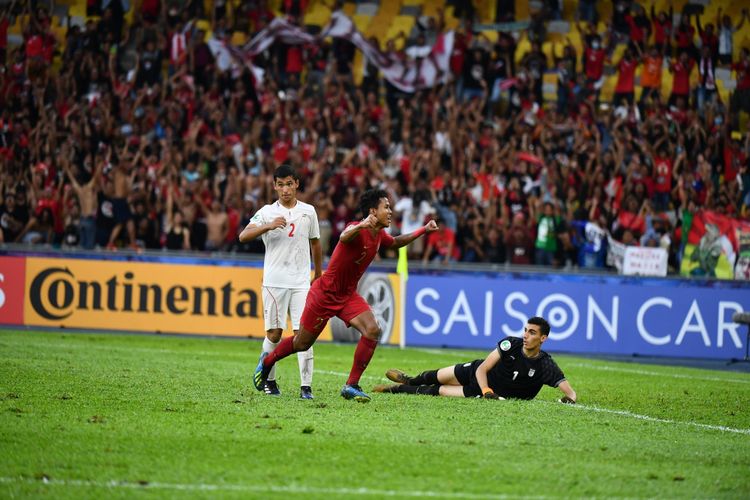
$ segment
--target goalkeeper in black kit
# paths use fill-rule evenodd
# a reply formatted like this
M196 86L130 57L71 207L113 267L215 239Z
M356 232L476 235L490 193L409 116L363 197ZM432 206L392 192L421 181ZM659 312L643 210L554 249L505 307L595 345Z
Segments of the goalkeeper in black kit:
M417 394L457 397L483 397L489 399L533 399L545 384L560 390L564 394L560 401L564 403L576 403L577 395L558 366L549 354L541 350L541 345L548 337L550 330L549 323L542 317L532 317L527 321L522 338L508 337L501 340L495 349L484 360L480 359L435 370L425 371L414 377L409 376L399 370L393 369L386 371L386 377L397 384L376 386L373 392Z

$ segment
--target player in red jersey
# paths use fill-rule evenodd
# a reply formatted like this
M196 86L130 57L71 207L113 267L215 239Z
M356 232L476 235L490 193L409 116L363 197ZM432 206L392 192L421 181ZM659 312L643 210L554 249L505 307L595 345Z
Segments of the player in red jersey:
M295 352L304 351L312 346L331 317L337 316L349 326L355 327L362 335L355 351L353 365L348 379L341 392L342 397L366 403L371 399L358 385L361 376L373 355L381 334L381 330L368 303L356 291L359 281L381 246L397 248L407 245L424 234L437 231L438 227L433 219L421 228L411 233L392 237L384 229L390 226L392 211L387 193L383 190L368 190L361 195L360 208L366 217L358 223L350 223L341 234L325 273L313 283L308 294L299 329L294 336L283 339L271 353L262 353L254 373L254 386L261 391L270 370L276 362Z

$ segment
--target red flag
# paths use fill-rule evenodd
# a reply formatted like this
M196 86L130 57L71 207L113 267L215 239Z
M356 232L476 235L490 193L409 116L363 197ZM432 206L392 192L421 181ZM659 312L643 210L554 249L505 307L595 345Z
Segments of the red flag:
M540 166L544 166L544 161L539 157L535 155L529 153L523 152L518 152L516 156L519 161L524 161L535 164Z

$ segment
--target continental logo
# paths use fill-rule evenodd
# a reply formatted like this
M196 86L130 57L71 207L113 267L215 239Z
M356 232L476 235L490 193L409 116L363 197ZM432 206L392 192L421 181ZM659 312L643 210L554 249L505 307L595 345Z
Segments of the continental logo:
M253 289L236 287L232 281L227 281L220 286L188 286L181 284L166 286L130 271L94 280L80 279L67 267L48 267L34 276L29 286L29 297L32 308L42 318L52 321L67 319L77 311L104 311L114 313L161 314L180 316L189 316L233 318L258 318L259 303L257 294Z

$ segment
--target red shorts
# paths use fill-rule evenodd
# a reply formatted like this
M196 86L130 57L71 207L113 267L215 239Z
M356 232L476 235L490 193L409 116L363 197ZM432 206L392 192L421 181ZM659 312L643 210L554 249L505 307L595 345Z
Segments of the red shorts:
M328 321L331 317L336 316L345 322L347 326L350 326L350 321L362 313L371 310L369 305L364 298L357 293L353 293L348 297L344 299L337 297L333 300L317 286L317 280L312 286L308 293L303 313L300 322L301 326L312 333L319 334L325 327Z

